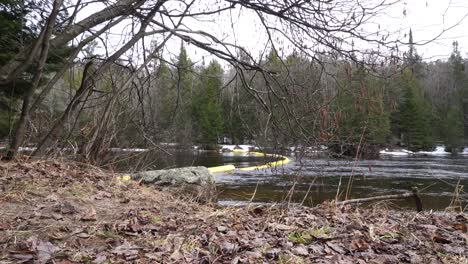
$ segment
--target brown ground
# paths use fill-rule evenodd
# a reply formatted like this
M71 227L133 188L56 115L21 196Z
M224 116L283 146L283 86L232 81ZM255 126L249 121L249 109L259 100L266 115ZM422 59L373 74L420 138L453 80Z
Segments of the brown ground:
M381 209L337 208L330 205L323 205L316 208L288 209L273 207L239 208L218 208L214 206L201 205L149 187L141 186L134 182L121 182L110 174L87 166L54 161L19 161L10 163L0 163L0 263L237 263L468 263L468 237L467 230L468 218L467 214L389 211Z

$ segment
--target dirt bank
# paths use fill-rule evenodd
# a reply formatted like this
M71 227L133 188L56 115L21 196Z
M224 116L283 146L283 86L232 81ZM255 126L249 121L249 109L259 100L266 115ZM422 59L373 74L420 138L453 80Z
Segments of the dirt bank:
M468 252L467 215L454 213L406 212L379 209L341 208L325 205L315 208L281 208L277 207L227 208L198 204L172 194L130 182L119 181L113 175L88 166L54 161L0 163L2 172L0 180L0 263L215 263L468 263Z

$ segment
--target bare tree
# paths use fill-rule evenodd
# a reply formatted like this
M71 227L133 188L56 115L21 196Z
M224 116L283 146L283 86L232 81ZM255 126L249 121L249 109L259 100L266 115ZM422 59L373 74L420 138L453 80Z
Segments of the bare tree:
M367 32L365 27L374 17L397 2L385 0L376 3L370 0L361 1L353 0L327 1L288 0L284 1L263 0L247 1L242 0L206 1L129 0L105 1L105 6L80 21L74 21L79 17L86 6L94 5L93 1L72 1L73 5L61 9L62 1L55 0L44 28L36 41L21 51L8 63L0 68L0 84L12 83L22 75L30 65L38 62L43 66L48 56L48 49L70 45L73 40L83 38L69 58L65 58L64 67L73 62L73 58L89 43L94 40L101 40L105 50L100 56L101 62L96 64L94 68L89 67L85 73L80 86L71 100L66 110L47 134L41 141L34 155L41 156L61 137L63 128L70 116L75 113L84 98L92 92L92 83L103 75L110 66L121 61L123 56L131 56L131 52L138 49L138 45L146 43L148 38L152 37L164 43L169 43L174 39L182 40L230 64L238 73L237 75L245 90L269 116L265 122L267 126L281 127L285 123L291 132L300 125L301 121L297 116L297 110L292 107L286 96L295 93L284 79L280 82L271 71L262 65L262 58L257 58L234 41L228 41L214 29L206 30L203 21L216 19L217 16L230 16L232 12L238 12L239 16L253 17L262 27L259 35L265 36L265 48L269 47L279 53L279 46L289 46L312 60L315 64L326 69L323 56L349 59L357 62L370 53L384 56L380 51L358 50L354 48L354 42L366 43L392 49L397 40L391 38L389 32ZM23 141L25 129L30 113L50 91L56 82L66 71L58 71L47 85L34 84L24 98L22 112L8 157L12 158ZM121 29L125 24L132 29L122 37L125 43L117 48L108 47L110 32ZM255 89L247 78L246 70L259 72L254 75L265 80L266 90L262 91ZM74 11L64 19L66 26L63 30L57 31L57 15L66 16L65 9ZM144 53L128 64L143 63L148 55ZM41 80L42 72L39 66L35 80ZM251 60L239 59L238 51L240 51ZM161 61L168 61L162 51L158 56ZM282 114L275 114L273 107L281 109ZM31 103L35 94L39 94L31 108ZM291 74L286 80L292 80ZM108 52L111 48L116 52Z

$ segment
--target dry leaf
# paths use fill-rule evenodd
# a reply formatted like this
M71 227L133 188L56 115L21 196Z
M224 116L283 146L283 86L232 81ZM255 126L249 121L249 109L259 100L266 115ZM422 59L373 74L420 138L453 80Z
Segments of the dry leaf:
M459 230L463 232L463 233L467 233L468 229L468 225L466 224L454 224L453 227L455 230Z

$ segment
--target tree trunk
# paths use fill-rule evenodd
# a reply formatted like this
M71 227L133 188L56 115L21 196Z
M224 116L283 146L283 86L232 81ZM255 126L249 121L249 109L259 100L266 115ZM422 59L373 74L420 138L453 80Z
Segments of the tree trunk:
M145 2L144 0L120 0L114 5L108 7L96 13L69 27L63 32L56 35L50 42L51 47L59 47L64 45L86 31L104 22L120 16L130 15L134 10ZM30 66L30 62L34 60L37 54L31 54L31 47L27 47L20 52L8 63L1 68L0 69L0 83L8 83L26 70ZM51 14L49 21L51 21L52 13ZM62 3L62 0L58 1Z
M77 91L61 117L54 125L52 128L39 144L36 149L31 156L42 156L46 153L48 148L52 146L54 142L60 135L63 127L70 114L74 113L76 109L79 104L82 97L92 86L89 82L90 77L88 77L89 71L92 67L93 60L85 65L82 79L80 87Z
M38 40L38 41L42 41L42 46L40 52L40 56L37 69L33 79L32 85L26 93L23 98L22 111L10 147L5 158L7 160L13 159L16 155L21 144L23 143L26 132L26 126L29 119L30 113L30 105L34 92L38 87L43 75L43 71L45 66L48 55L50 45L49 41L52 34L56 19L60 8L62 4L62 0L55 0L54 2L53 9L51 13L47 23Z
M78 90L62 116L55 124L53 127L40 143L37 148L33 153L32 156L36 157L46 155L47 150L53 146L62 133L63 128L70 115L74 113L82 97L92 86L88 81L88 79L96 80L98 76L106 71L110 68L111 64L115 62L119 58L128 50L134 46L140 39L146 35L145 31L151 20L164 2L165 1L158 1L159 5L152 10L142 22L141 28L139 30L129 41L105 61L98 69L93 72L89 78L87 76L90 63L88 63L83 75L81 86Z

